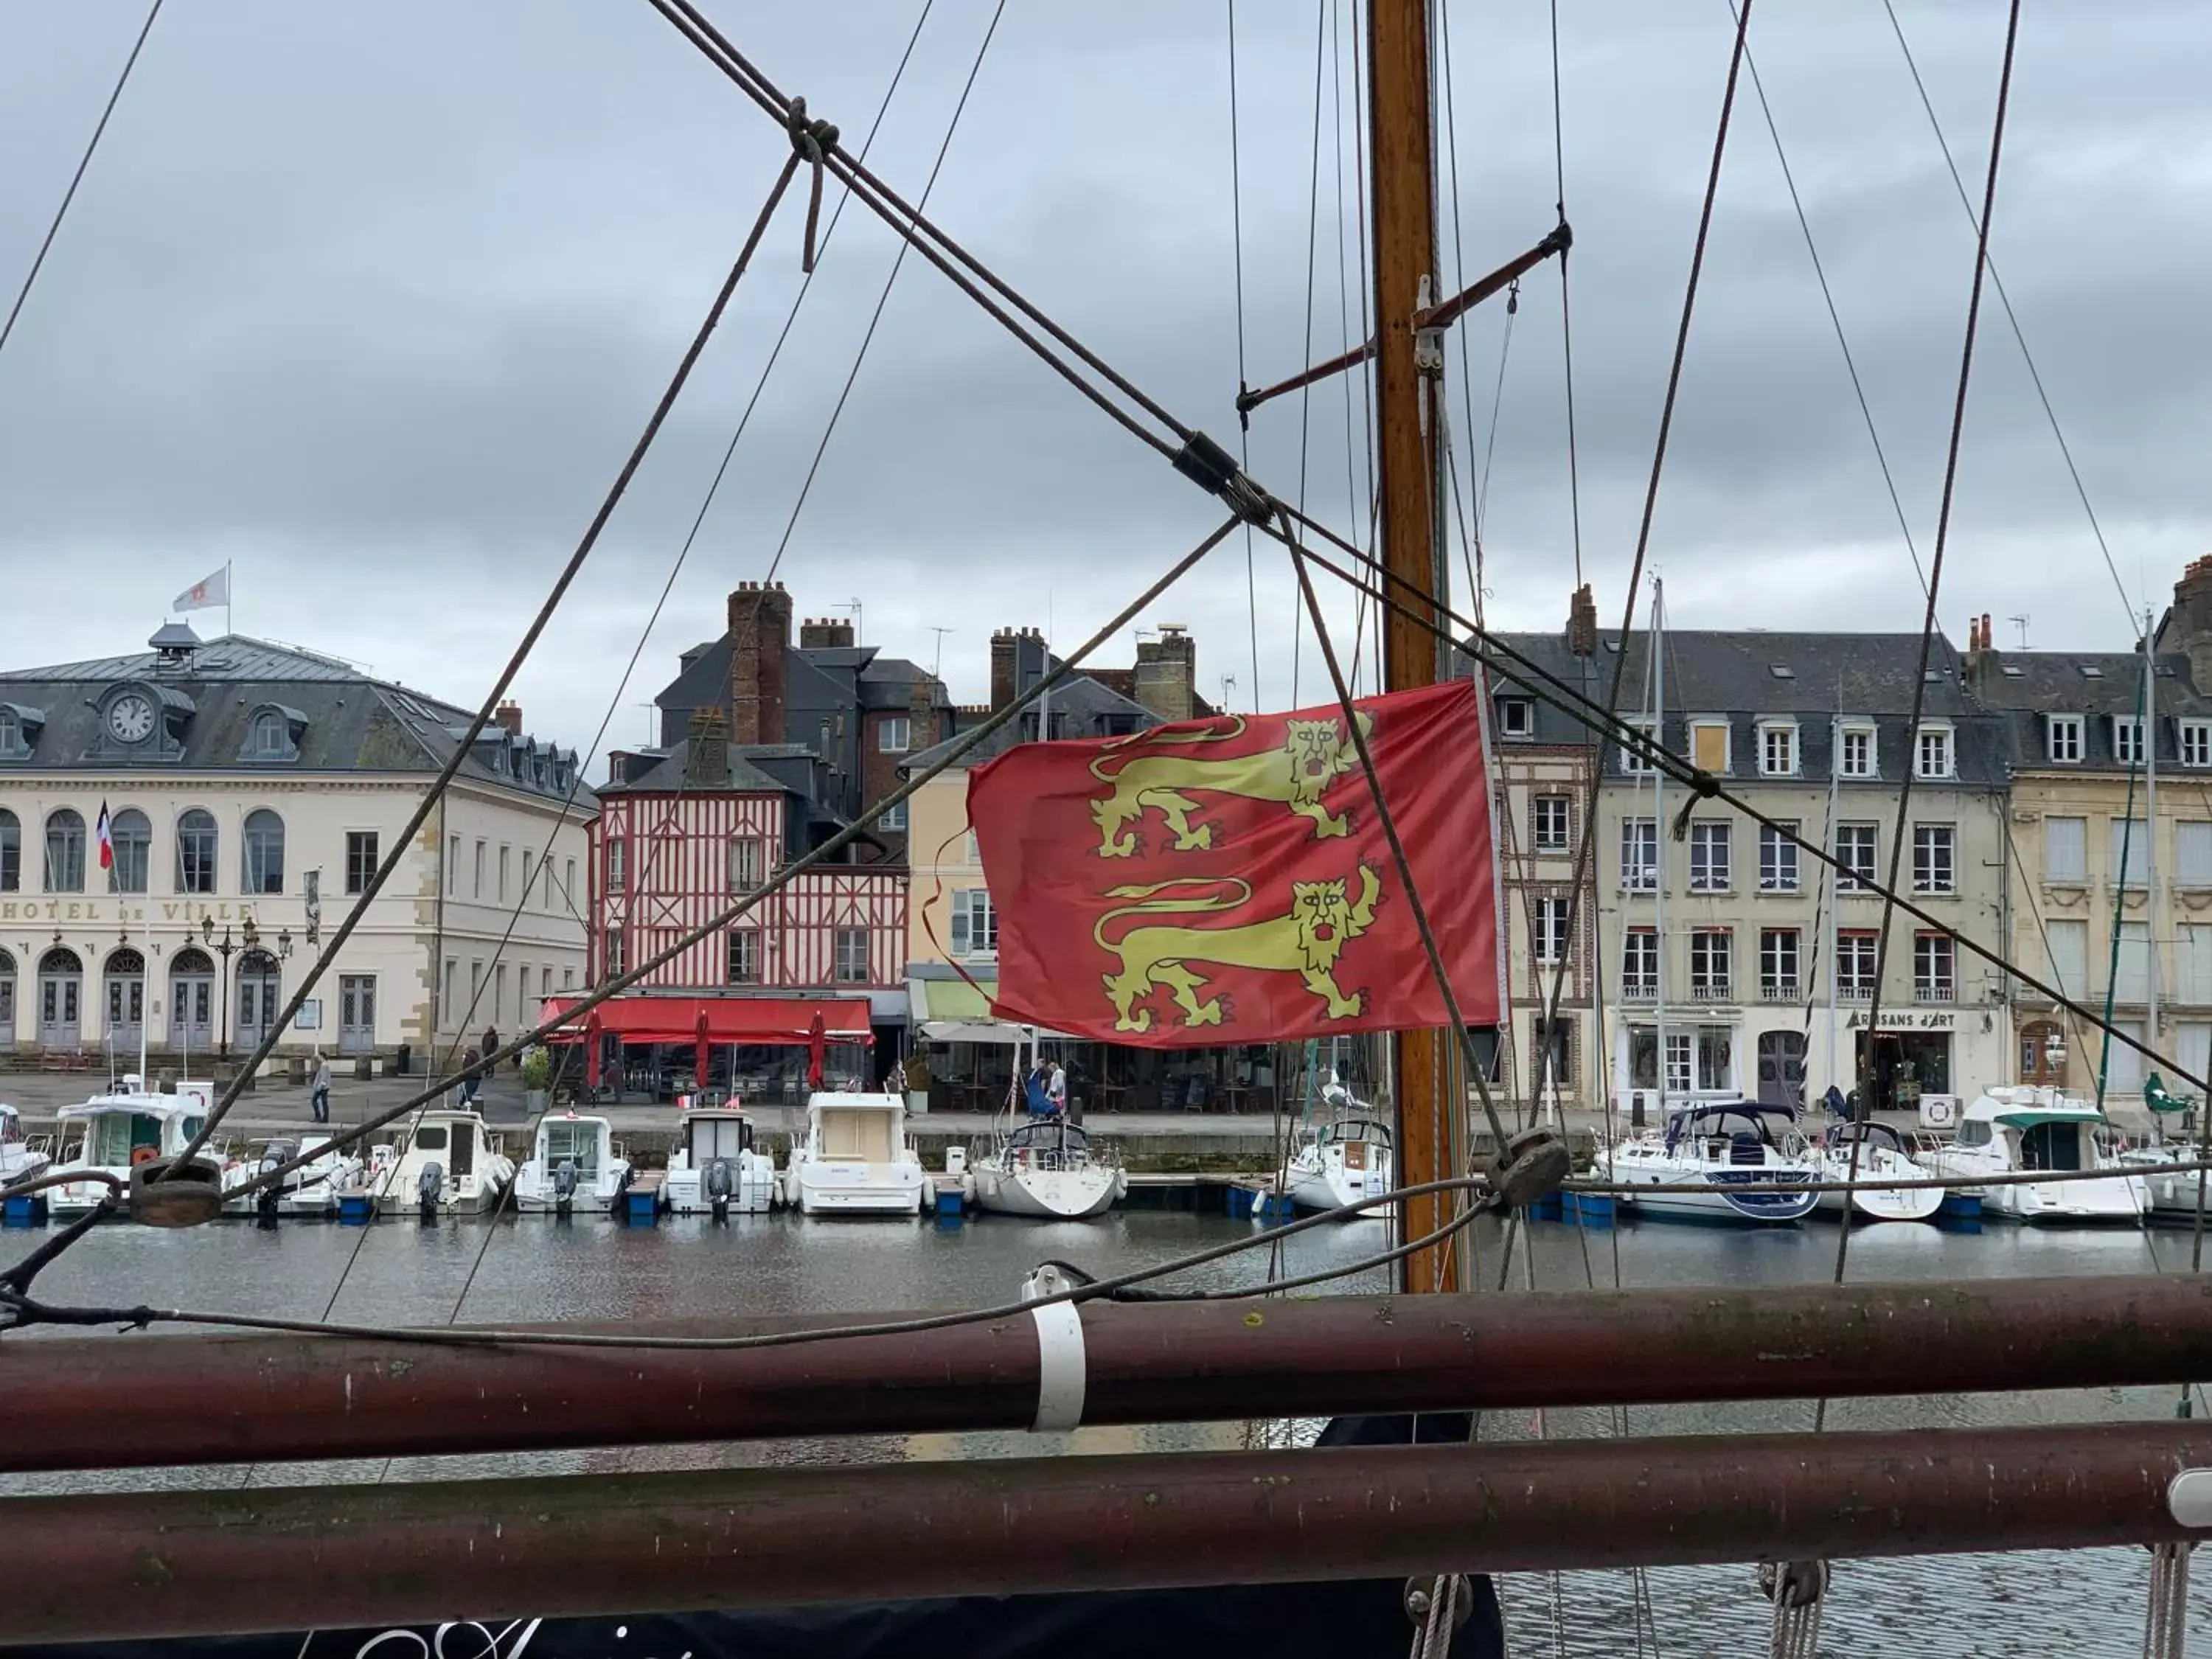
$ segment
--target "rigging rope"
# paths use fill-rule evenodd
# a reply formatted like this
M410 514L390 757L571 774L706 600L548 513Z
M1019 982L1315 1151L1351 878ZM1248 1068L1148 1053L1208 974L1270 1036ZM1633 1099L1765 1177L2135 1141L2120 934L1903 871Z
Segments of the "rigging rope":
M1237 378L1240 398L1247 389L1247 341L1242 231L1240 120L1237 69L1237 34L1235 0L1227 0L1227 28L1231 179L1232 235ZM1262 708L1257 620L1255 558L1251 526L1248 523L1243 530L1254 708ZM1240 465L1249 471L1249 416L1240 413Z
M154 0L64 194L3 323L0 323L0 349L4 349L94 155L165 0Z
M262 1063L292 1024L312 992L401 862L413 854L416 836L488 726L532 650L594 548L714 331L803 159L797 138L741 249L657 404L590 523L472 720L360 896L320 953L310 962L301 983L236 1073L202 1127L180 1152L172 1167L182 1170L208 1143ZM465 1075L482 1075L489 1069L489 1057Z
M1995 204L2015 52L2021 0L2010 0L1981 216L1936 526L1930 558L1923 630L1906 732L1912 747L1901 772L1887 881L1877 939L1873 988L1865 1022L1865 1058L1858 1068L1863 1103L1871 1109L1876 1036L1904 847L1910 828L1906 818L1919 763L1920 726L1942 574L1954 502L1956 479L1987 259L1988 234ZM1851 1232L1848 1206L1839 1234L1834 1279L1840 1284L1846 1270ZM1866 1137L1856 1136L1851 1142L1848 1177L1855 1181ZM1815 1428L1825 1416L1826 1401L1821 1401Z
M1324 32L1328 16L1327 0L1316 0L1316 50L1304 313L1304 362L1312 362L1318 210L1319 149L1322 125L1322 79L1324 59ZM1304 511L1308 490L1311 380L1300 389L1299 448L1297 493L1299 511ZM1299 706L1304 619L1300 604L1293 597L1291 674L1291 707Z

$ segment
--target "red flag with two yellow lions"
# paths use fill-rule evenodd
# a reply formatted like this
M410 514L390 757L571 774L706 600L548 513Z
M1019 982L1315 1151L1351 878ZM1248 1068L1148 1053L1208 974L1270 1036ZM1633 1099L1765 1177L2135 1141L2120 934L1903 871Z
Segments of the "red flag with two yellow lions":
M1449 1018L1340 705L1164 725L1126 738L1024 744L970 775L968 808L999 920L998 1016L1099 1041L1169 1048L1270 1042L1443 1025ZM1464 681L1363 700L1353 705L1462 1013L1470 1025L1496 1024L1502 1004L1488 783L1477 684Z

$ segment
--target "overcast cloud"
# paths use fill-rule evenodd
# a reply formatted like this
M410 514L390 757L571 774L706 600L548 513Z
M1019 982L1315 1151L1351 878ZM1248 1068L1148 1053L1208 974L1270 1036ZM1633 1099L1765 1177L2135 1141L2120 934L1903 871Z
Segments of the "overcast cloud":
M639 0L178 0L165 9L0 367L0 550L9 667L136 648L181 587L234 561L238 630L325 649L458 701L479 699L621 462L783 160L779 132ZM908 260L780 569L802 616L861 599L866 643L932 662L964 699L983 696L990 628L1047 623L1070 645L1211 526L1214 505L1077 397L918 258ZM2212 473L2204 466L2212 122L2200 94L2212 14L2149 0L2116 11L2083 1L2031 7L2023 24L1993 248L2133 603L2162 604L2182 564L2212 543ZM932 216L1171 409L1233 446L1237 370L1224 7L1199 0L1012 0L932 199ZM1923 604L1749 84L1739 103L1651 550L1677 626L1917 628ZM1726 0L1565 0L1560 8L1585 574L1617 622L1728 58ZM1880 0L1765 1L1752 42L1922 557L1932 541L1973 243ZM579 747L590 742L799 280L795 192L647 466L518 685L532 727ZM2001 311L1985 305L1942 613L1956 640L1972 612L2028 616L2032 644L2118 648L2132 636ZM896 248L892 235L857 210L842 223L723 491L614 722L612 742L635 741L678 649L720 633L726 590L765 573ZM1256 383L1304 362L1317 17L1307 0L1249 0L1238 9L1247 362ZM1547 8L1535 0L1451 7L1459 187L1443 230L1479 273L1544 234L1553 201ZM11 299L141 21L140 0L15 0L0 20L0 293ZM1487 497L1486 612L1495 626L1556 627L1573 583L1557 272L1531 277L1514 325ZM720 0L708 8L732 38L858 143L913 27L921 0L795 6ZM2002 0L1899 0L1899 12L1977 202L2005 23ZM1338 233L1356 263L1351 0L1328 0L1312 356L1346 344ZM902 190L921 189L994 0L938 0L871 159ZM1249 707L1255 690L1245 558L1233 541L1153 616L1194 629L1204 685ZM1362 522L1366 444L1346 422L1358 385L1331 383L1305 409L1308 501L1342 527ZM1450 353L1463 481L1480 471L1505 317L1495 302L1466 325L1471 401ZM1291 695L1293 594L1279 551L1257 550L1258 695L1279 707ZM1283 495L1299 493L1301 403L1291 397L1255 416L1253 471ZM1297 690L1322 695L1310 641Z

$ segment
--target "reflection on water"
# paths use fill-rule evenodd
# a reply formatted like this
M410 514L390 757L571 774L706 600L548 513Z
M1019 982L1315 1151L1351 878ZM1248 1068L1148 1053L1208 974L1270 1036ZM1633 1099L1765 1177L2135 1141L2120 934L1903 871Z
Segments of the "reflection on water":
M1139 1212L1059 1225L993 1218L961 1225L744 1217L720 1229L699 1218L635 1231L602 1221L387 1222L363 1231L296 1223L270 1231L234 1223L178 1232L111 1225L96 1231L40 1277L39 1292L51 1301L139 1301L205 1310L409 1323L481 1322L945 1308L1013 1300L1024 1273L1054 1257L1103 1275L1162 1261L1251 1231L1221 1218ZM2118 1655L2140 1651L2148 1560L2143 1551L2105 1551L2068 1555L1980 1556L1850 1564L1838 1569L1820 1644L1823 1654ZM256 1483L438 1479L468 1474L633 1470L1093 1451L1168 1450L1240 1444L1237 1425L1083 1430L1070 1437L980 1434L501 1456L296 1465L250 1471ZM1511 1284L1540 1288L1824 1283L1833 1271L1838 1235L1831 1226L1760 1231L1650 1224L1602 1232L1540 1223L1516 1241ZM1855 1233L1849 1258L1852 1281L2023 1276L2051 1280L2187 1267L2188 1242L2131 1231L2044 1231L1996 1226L1971 1236L1895 1224ZM1828 1419L1838 1430L2169 1418L2172 1390L2113 1389L1836 1402ZM1591 1573L1515 1578L1504 1588L1515 1651L1598 1656L1634 1652L1627 1575ZM1767 1613L1750 1567L1663 1570L1649 1575L1661 1650L1669 1656L1764 1652ZM1796 1431L1810 1427L1808 1403L1638 1408L1628 1415L1632 1433ZM81 1492L97 1486L236 1486L250 1472L222 1468L0 1478L6 1493ZM1381 1228L1351 1224L1281 1240L1281 1273L1296 1274L1354 1261L1381 1248ZM1263 1249L1197 1269L1179 1282L1194 1286L1255 1283L1267 1275ZM1613 1433L1605 1412L1551 1411L1540 1428L1553 1437ZM1486 1438L1530 1438L1540 1428L1531 1413L1510 1413L1485 1421ZM1495 1282L1500 1232L1486 1223L1477 1238L1478 1279ZM0 1265L19 1259L46 1234L0 1233ZM1382 1274L1369 1273L1346 1288L1385 1289ZM141 1333L113 1340L156 1343L167 1335Z

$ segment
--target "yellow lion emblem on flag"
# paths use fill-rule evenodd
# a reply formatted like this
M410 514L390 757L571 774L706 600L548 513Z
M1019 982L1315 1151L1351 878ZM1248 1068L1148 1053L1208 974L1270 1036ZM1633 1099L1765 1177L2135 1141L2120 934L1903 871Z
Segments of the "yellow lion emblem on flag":
M1091 803L1091 814L1102 836L1097 854L1103 858L1134 856L1139 843L1132 824L1148 810L1161 812L1173 837L1172 850L1183 853L1212 847L1212 825L1191 822L1204 805L1193 794L1215 794L1283 805L1311 821L1315 840L1346 836L1348 817L1328 811L1322 799L1336 780L1358 768L1357 747L1345 738L1340 719L1287 720L1282 747L1223 759L1164 751L1170 745L1219 743L1241 735L1246 724L1239 716L1225 730L1157 737L1143 733L1126 742L1140 746L1134 754L1106 753L1090 763L1093 776L1113 786L1111 796ZM1363 738L1373 731L1372 717L1363 711L1357 714Z
M1358 1018L1366 1008L1364 992L1345 993L1334 976L1345 945L1364 934L1373 923L1381 886L1376 870L1364 865L1357 867L1360 896L1350 897L1347 880L1292 881L1290 912L1236 926L1212 928L1155 923L1136 926L1115 939L1106 936L1112 923L1133 916L1195 915L1237 908L1251 899L1252 886L1239 878L1182 878L1152 884L1115 888L1106 896L1136 901L1107 911L1093 927L1093 942L1118 958L1121 970L1103 975L1103 986L1116 1011L1115 1030L1144 1033L1153 1026L1152 1010L1136 1005L1158 986L1170 988L1186 1028L1223 1024L1225 1000L1219 995L1200 997L1209 983L1194 965L1297 973L1334 1019ZM1225 890L1210 897L1162 897L1179 886Z

